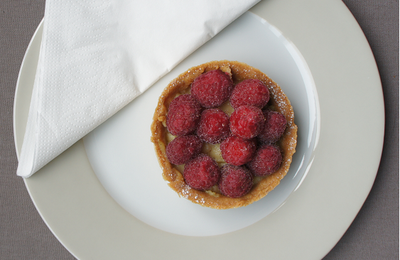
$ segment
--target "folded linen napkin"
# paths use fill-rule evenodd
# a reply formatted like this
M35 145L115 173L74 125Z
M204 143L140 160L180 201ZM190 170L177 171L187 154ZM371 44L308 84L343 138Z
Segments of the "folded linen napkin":
M155 0L146 1L134 0L47 0L46 5L42 40L25 136L19 160L17 175L24 177L29 177L146 90L181 61L260 0L196 0L192 1L182 0L167 1Z

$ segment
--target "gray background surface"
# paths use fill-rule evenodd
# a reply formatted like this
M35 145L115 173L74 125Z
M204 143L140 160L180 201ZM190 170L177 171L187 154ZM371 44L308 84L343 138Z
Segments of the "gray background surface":
M399 105L399 0L343 0L360 25L368 40L375 57L381 77L385 101L386 121L385 140L382 158L377 177L369 196L354 221L338 243L324 259L330 260L335 259L399 259L399 138L399 123L398 119ZM14 146L13 133L13 106L15 89L19 70L25 51L33 34L44 14L45 0L0 0L0 259L74 259L72 255L61 245L45 224L36 210L21 178L16 176L17 160Z

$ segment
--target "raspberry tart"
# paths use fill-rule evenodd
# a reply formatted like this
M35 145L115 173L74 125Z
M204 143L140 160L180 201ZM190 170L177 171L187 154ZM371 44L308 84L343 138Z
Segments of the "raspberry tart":
M233 61L213 61L189 69L173 80L164 90L160 97L155 111L151 128L151 140L154 144L156 153L163 172L163 177L171 188L181 196L203 206L218 209L228 209L246 206L264 197L277 186L288 172L297 143L297 127L294 122L294 112L289 100L278 85L261 71L244 63Z

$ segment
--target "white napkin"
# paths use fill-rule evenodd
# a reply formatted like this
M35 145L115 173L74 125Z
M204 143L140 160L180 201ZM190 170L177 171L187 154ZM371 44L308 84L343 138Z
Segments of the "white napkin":
M42 41L25 136L19 161L17 176L29 177L146 90L161 77L171 70L181 61L260 0L176 0L172 1L152 0L148 1L136 0L46 0L45 15Z

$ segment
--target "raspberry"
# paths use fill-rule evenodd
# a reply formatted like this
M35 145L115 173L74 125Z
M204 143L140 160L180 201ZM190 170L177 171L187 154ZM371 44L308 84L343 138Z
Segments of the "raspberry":
M253 139L249 140L240 137L234 136L230 136L221 143L220 148L223 159L228 163L237 166L239 166L251 161L256 150L256 144Z
M286 128L287 121L284 115L276 111L268 110L264 110L263 113L266 120L265 122L263 131L260 133L258 137L262 142L267 143L273 143L279 140L279 139L283 134Z
M229 75L219 70L213 70L205 73L197 77L192 84L191 89L191 93L198 101L203 107L208 108L218 107L223 103L228 100L233 88L233 83Z
M237 108L243 105L250 105L262 108L268 103L270 97L268 88L263 82L257 79L247 79L237 84L234 89L230 98L230 103L233 108Z
M222 167L221 172L221 177L218 185L220 192L224 195L232 198L236 198L241 197L248 193L251 189L253 185L253 177L251 173L244 167L235 166L227 164Z
M233 134L246 139L250 139L256 136L261 132L264 125L265 118L260 108L252 106L245 105L238 108L231 114L230 121L230 129Z
M184 94L186 95L181 95L175 98L170 104L167 116L167 128L170 133L177 136L186 135L192 133L196 130L200 117L201 111L201 105L189 94Z
M197 131L197 135L199 136L202 141L214 144L219 143L226 138L229 134L229 118L227 114L220 109L215 108L213 109L207 109L202 112L199 124Z
M205 190L210 188L218 183L220 176L220 170L216 162L209 156L205 154L199 154L198 156L188 162L185 166L183 174L185 181L191 188L199 190Z
M178 165L187 163L191 159L198 155L201 151L202 147L202 143L199 137L195 135L189 135L185 136L179 136L169 143L166 148L166 154L169 161L173 164Z
M280 167L282 160L282 155L279 148L275 145L271 144L267 144L262 146L257 150L255 155L252 161L250 161L247 165L251 172L256 175L261 176L269 175L277 171Z

